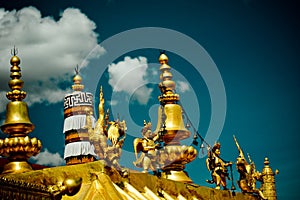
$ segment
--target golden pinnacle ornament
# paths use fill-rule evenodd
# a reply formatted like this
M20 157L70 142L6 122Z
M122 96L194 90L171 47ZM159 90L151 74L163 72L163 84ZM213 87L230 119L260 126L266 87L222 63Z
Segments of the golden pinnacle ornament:
M141 155L134 164L138 167L143 167L146 173L148 169L157 170L155 169L159 164L162 171L162 177L173 180L183 182L193 182L184 171L186 164L194 160L197 155L197 150L191 146L180 145L180 141L189 137L191 133L185 126L182 115L183 114L182 109L178 102L180 98L175 92L176 85L172 78L171 68L168 64L168 57L162 52L159 58L161 72L160 77L161 81L159 86L161 94L158 98L161 105L158 110L158 121L156 130L151 134L151 123L145 124L143 131L144 138L136 138L134 141L134 147L136 155L142 151ZM165 144L160 150L155 143L159 140ZM158 154L154 153L156 148L159 152Z
M20 66L19 68L20 60L16 55L18 51L14 48L12 53L13 55L10 61L11 65L10 74L11 79L8 84L11 89L6 95L10 101L7 105L6 110L6 116L4 124L1 126L1 130L5 133L10 137L0 140L0 155L8 158L9 163L5 165L2 173L19 173L28 171L33 170L27 161L31 156L37 155L40 151L42 147L41 141L36 138L31 138L26 135L34 130L34 125L30 122L28 114L28 107L26 103L22 101L26 96L26 92L21 90L24 83L21 79Z

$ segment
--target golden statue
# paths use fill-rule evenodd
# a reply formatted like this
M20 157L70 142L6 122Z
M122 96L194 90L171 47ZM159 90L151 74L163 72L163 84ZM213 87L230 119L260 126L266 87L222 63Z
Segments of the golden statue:
M109 165L113 166L119 171L124 171L120 165L119 162L119 160L121 156L122 151L122 147L124 143L126 136L126 124L125 120L121 121L117 120L116 122L110 122L110 127L107 132L108 134L108 139L111 141L112 145L108 145L106 148L105 154L105 159Z
M99 158L99 159L107 161L107 165L114 167L119 171L123 171L119 164L119 160L122 152L122 147L126 137L126 131L127 129L125 120L120 121L119 119L116 121L109 121L109 109L105 114L104 109L104 100L102 88L101 86L100 90L100 102L98 107L99 111L99 117L93 130L92 125L91 117L87 116L86 124L89 134L90 142L95 146L95 152Z
M95 148L95 152L99 158L100 159L104 159L105 147L106 149L107 143L107 127L109 115L109 111L108 109L105 115L104 106L104 99L103 95L102 86L100 88L100 101L98 106L99 116L99 117L95 125L95 127L93 131L89 131L90 135L90 140L92 144L93 144Z
M214 189L220 189L221 184L222 186L226 191L226 178L230 179L229 178L229 174L228 173L227 166L229 166L233 164L230 162L226 162L221 158L220 157L220 150L221 146L220 143L217 143L213 146L212 151L208 151L208 157L206 160L206 165L209 171L211 171L212 180L207 180L208 183L214 183L216 184L216 188Z
M152 126L151 122L146 123L145 119L144 122L144 127L142 131L143 138L137 138L135 139L133 144L136 157L136 161L132 163L137 167L142 168L143 168L143 173L147 173L150 168L155 174L158 167L157 147L158 148L159 147L159 143L155 143L158 139L159 138L157 134L153 134L151 130ZM140 156L141 157L137 157L139 152L142 152Z
M258 170L257 172L254 162L253 162L248 153L248 157L250 164L248 163L240 146L239 145L235 136L233 136L234 140L239 152L239 155L236 162L237 171L239 172L240 176L238 181L238 185L240 188L242 192L253 193L254 193L258 194L261 199L267 199L261 190L256 188L256 181L258 181L263 182L262 175Z

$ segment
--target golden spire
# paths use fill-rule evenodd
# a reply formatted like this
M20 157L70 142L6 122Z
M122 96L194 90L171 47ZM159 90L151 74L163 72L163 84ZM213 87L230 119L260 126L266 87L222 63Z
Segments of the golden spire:
M159 58L161 75L160 76L161 81L159 84L161 94L158 99L159 99L161 105L158 110L158 120L157 127L154 133L159 135L160 140L163 141L164 145L163 150L159 151L163 158L159 161L162 163L162 171L163 169L162 177L167 178L173 180L185 182L193 182L184 172L185 165L195 159L198 151L191 146L181 146L180 141L189 137L191 133L186 129L184 121L182 115L182 109L178 102L180 98L175 92L176 85L174 81L172 80L173 76L171 72L171 68L168 64L168 58L163 51Z
M73 79L74 85L72 85L72 89L75 91L82 91L84 89L84 85L80 84L82 83L82 78L79 74L79 69L78 64L75 69L75 73L76 73Z
M104 104L105 100L104 99L102 85L100 88L100 96L99 94L100 101L98 106L99 112L99 119L102 127L104 127L104 120L105 116L104 109Z
M105 133L107 130L107 126L105 123L105 119L104 102L104 98L103 93L102 86L100 86L99 101L100 101L98 106L99 116L98 120L96 122L94 130L91 138L91 134L90 136L90 140L92 144L93 144L95 148L95 152L100 159L104 159L105 155L105 148L103 147L106 147L106 138Z
M161 73L160 76L161 82L159 83L159 87L161 91L162 94L159 98L160 103L163 105L167 103L177 103L175 102L179 101L179 95L175 93L176 84L175 83L172 79L173 76L171 72L170 73L171 68L168 64L168 57L164 54L166 53L161 53L160 58L159 56L159 61L161 65L160 68Z
M42 148L41 141L36 138L30 138L26 135L34 130L34 125L30 122L28 114L28 107L26 103L22 101L26 96L26 92L21 90L24 83L21 79L21 70L19 66L20 60L16 55L18 51L14 48L12 52L13 55L10 61L11 65L10 74L11 79L8 84L11 89L6 95L9 100L12 100L7 104L6 111L6 118L4 123L1 127L1 130L5 133L9 135L9 137L4 139L5 140L0 140L0 155L8 158L10 162L6 165L5 165L3 173L18 173L28 171L32 169L30 165L26 162L30 157L38 154Z
M161 73L160 78L162 80L161 84L167 88L171 90L174 90L176 85L172 78L173 77L171 72L170 71L171 67L168 64L168 57L163 53L162 52L159 58L159 61L161 65L160 68Z
M165 132L163 137L163 141L167 144L179 144L181 140L189 137L190 133L185 127L182 116L182 110L181 106L177 104L180 99L179 95L175 93L176 83L172 80L173 74L170 72L171 68L168 64L168 58L163 51L159 57L159 61L161 65L160 68L161 73L160 75L161 83L160 81L159 86L161 94L158 98L163 108L159 108L159 118L156 130L156 133L163 131Z
M103 94L102 85L100 88L99 100L100 98L99 106L98 104L99 117L96 123L95 128L95 132L99 133L103 133L105 129L105 119L104 102L105 102Z
M261 174L262 174L262 184L261 188L263 192L263 195L269 200L276 200L277 198L275 183L275 175L276 175L280 172L276 169L274 174L269 164L269 160L266 156L264 163L264 167Z

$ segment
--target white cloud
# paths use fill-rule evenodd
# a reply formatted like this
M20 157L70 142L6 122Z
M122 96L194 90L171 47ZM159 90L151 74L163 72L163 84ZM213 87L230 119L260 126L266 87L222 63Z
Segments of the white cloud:
M149 88L145 86L138 88L135 92L133 96L133 100L137 100L140 104L145 105L147 104L149 99L150 99L151 95L151 94L153 90L152 88Z
M133 58L125 57L123 61L118 62L117 64L113 63L108 66L109 78L109 83L112 87L115 92L124 92L130 96L132 96L134 100L136 100L141 104L146 104L151 96L152 88L148 88L146 85L148 82L146 78L147 74L148 63L147 62L147 58L143 57Z
M7 11L0 9L0 69L0 93L9 90L7 84L9 80L10 68L10 50L16 45L21 62L22 78L25 83L23 88L28 94L26 101L29 104L45 102L50 103L55 103L62 101L65 92L58 87L59 83L66 80L71 80L71 76L77 63L82 68L88 64L90 60L84 59L88 56L89 59L97 58L106 51L97 44L97 35L94 31L96 27L95 23L78 9L70 8L63 11L60 17L57 21L51 17L42 17L40 11L33 7L27 7L17 11ZM0 113L6 103L0 99Z
M59 153L52 153L45 149L45 151L40 153L36 156L31 158L32 160L36 161L36 164L48 166L57 166L62 165L64 164L64 160L60 155Z
M107 102L112 106L114 106L118 104L119 102L116 100L112 100Z
M2 91L0 91L0 113L1 113L6 110L6 104L9 102L7 98L6 97L6 92ZM2 119L2 114L1 117ZM3 114L4 116L4 113Z
M41 91L38 93L29 93L27 99L26 97L26 102L28 102L28 106L30 106L34 103L39 103L46 102L51 104L52 103L58 103L56 102L62 101L62 99L67 93L71 93L71 89L64 90L56 88L45 88L45 89ZM49 95L50 94L52 95Z
M176 84L177 84L176 88L177 88L179 92L183 93L190 90L189 84L187 82L181 81L177 81Z

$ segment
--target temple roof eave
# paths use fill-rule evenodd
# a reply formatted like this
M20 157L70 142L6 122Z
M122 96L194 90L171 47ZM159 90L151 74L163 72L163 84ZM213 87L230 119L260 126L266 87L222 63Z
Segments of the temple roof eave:
M99 199L101 195L107 199L129 199L125 196L143 195L145 197L150 194L146 194L150 189L151 194L159 197L159 192L176 199L180 196L182 196L187 199L210 199L212 194L216 200L228 200L232 199L234 194L230 191L217 190L194 184L190 184L178 182L161 178L145 173L130 171L128 178L122 178L117 171L106 166L104 161L97 161L89 163L49 168L27 172L25 173L1 175L0 180L13 180L13 183L17 184L21 182L25 185L38 186L44 190L34 190L31 188L30 190L35 191L37 195L41 195L41 191L47 192L46 189L51 185L56 185L62 183L64 179L70 177L82 179L81 189L73 196L62 195L62 199L86 199L88 196L91 199ZM240 200L257 200L257 197L250 194L235 193L235 199ZM0 192L4 186L0 184ZM124 192L120 192L121 189Z

